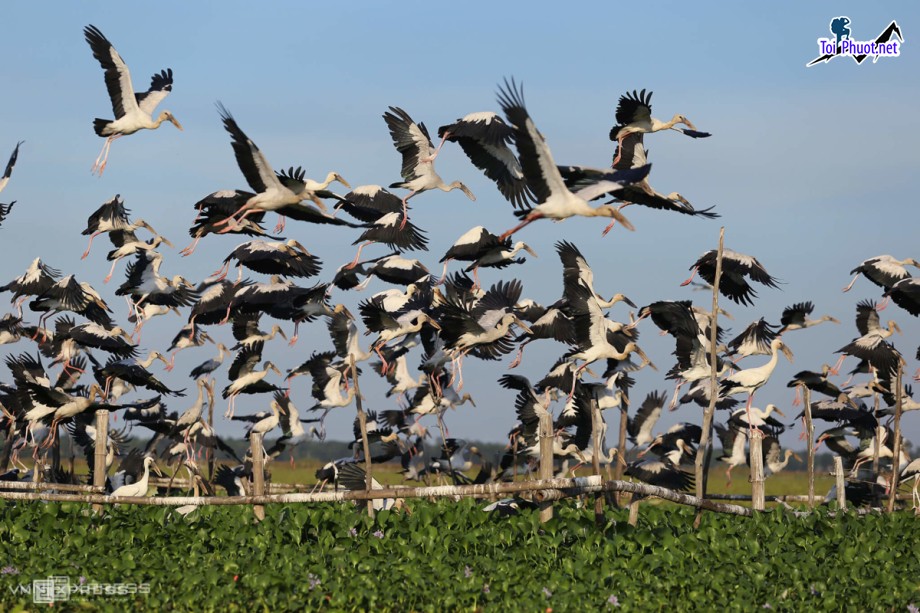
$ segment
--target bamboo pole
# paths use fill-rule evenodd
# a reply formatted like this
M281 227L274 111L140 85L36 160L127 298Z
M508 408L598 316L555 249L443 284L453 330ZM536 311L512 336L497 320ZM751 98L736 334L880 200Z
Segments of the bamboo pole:
M892 472L887 509L889 513L894 511L896 497L899 479L900 467L899 463L901 450L901 430L902 400L903 385L902 384L902 366L899 361L895 379L895 405L894 428L893 454L892 461Z
M214 387L216 380L211 377L207 385L207 390L209 399L207 425L213 433L214 417L214 410L215 400ZM213 481L214 475L216 451L215 449L208 448L207 452L208 456L208 482Z
M804 407L805 427L807 438L807 460L808 482L808 507L814 509L815 479L814 467L815 453L815 448L814 425L812 417L810 398L810 389L803 385L802 390L805 405Z
M759 512L765 510L765 486L762 444L764 435L762 431L755 429L749 433L750 455L750 478L752 486L752 507Z
M552 416L548 411L544 411L539 417L540 462L540 481L552 480L553 475L553 425ZM541 523L545 523L552 519L553 515L553 507L551 502L545 502L540 504L540 519ZM600 476L595 478L600 481Z
M842 458L839 456L834 456L834 474L836 478L836 486L838 509L845 511L847 507L845 489L845 474L843 469Z
M359 386L357 372L354 355L350 353L350 367L353 383L355 387L355 399L365 459L365 487L367 492L371 491L373 482L370 449L367 432L366 415L363 409L363 402ZM367 506L367 512L370 517L374 518L375 512L372 501L368 499ZM444 437L442 430L442 440Z
M265 485L264 476L264 452L262 442L262 434L253 431L250 435L250 451L252 459L252 492L256 498L264 494ZM264 506L257 504L252 507L256 521L262 521L265 517L265 513Z
M708 484L708 463L711 453L712 423L718 396L718 382L717 347L718 343L717 330L719 286L721 281L725 226L720 228L713 290L710 343L710 361L711 365L710 380L710 402L704 413L704 418L700 442L695 460L695 471L696 493L697 497L704 498ZM697 527L701 519L699 512L694 523Z
M593 465L593 475L601 477L600 460L603 445L601 439L603 427L603 419L600 409L596 400L591 400L592 413ZM603 526L605 522L604 515L604 502L603 495L599 492L595 497L595 504L594 509L595 517L595 521L598 526Z
M569 495L598 491L619 491L654 497L707 510L744 516L752 516L752 509L736 505L719 503L660 487L625 481L603 481L597 476L543 480L524 482L458 486L453 485L411 488L391 488L375 489L368 492L360 490L310 493L228 497L113 497L95 494L75 495L0 491L0 498L15 500L43 500L50 501L161 506L204 506L290 504L372 500L387 498L398 498L485 497L491 494L502 494L532 491L538 493L543 490L553 491L560 490ZM545 494L544 499L552 498L556 494Z
M102 409L95 412L95 425L96 433L94 445L94 459L93 486L104 491L107 470L106 469L106 456L108 444L109 411L106 409ZM97 504L92 507L95 512L102 512L102 506Z

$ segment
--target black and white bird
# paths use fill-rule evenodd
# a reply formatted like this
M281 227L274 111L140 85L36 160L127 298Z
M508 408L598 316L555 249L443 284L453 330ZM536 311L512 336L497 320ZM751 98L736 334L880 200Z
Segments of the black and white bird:
M520 163L510 147L513 137L513 130L495 112L476 112L467 115L450 124L442 126L437 130L442 139L459 144L474 165L485 173L487 177L495 182L500 193L517 208L526 208L527 204L533 201L533 196L524 178Z
M479 286L478 269L484 267L504 268L512 264L523 263L522 259L515 257L522 250L537 258L536 252L522 240L512 245L511 238L501 239L482 226L476 226L459 237L440 260L445 265L442 274L442 279L446 276L447 266L451 260L457 260L471 262L465 270L472 273L477 287Z
M907 278L897 282L888 289L883 295L887 301L889 298L902 308L914 316L920 316L920 278Z
M840 323L838 319L829 315L824 315L817 319L808 319L808 317L814 310L814 304L810 301L796 303L791 306L784 309L781 318L781 327L778 333L780 335L788 331L807 328L826 322Z
M0 178L0 193L6 187L18 157L19 148L23 141L17 142L17 144L6 166L4 173ZM2 224L3 220L9 215L16 200L7 204L0 203L0 224Z
M271 370L281 377L281 371L270 361L265 362L262 369L258 370L258 364L261 359L263 345L260 341L251 345L244 346L237 354L229 369L228 376L230 383L222 390L222 398L229 399L228 409L225 415L228 419L233 416L235 400L240 394L252 394L279 391L281 388L264 380Z
M402 218L402 226L408 221L407 201L418 193L434 189L439 189L446 192L459 189L473 202L476 198L466 185L457 180L447 185L434 169L433 163L444 141L435 149L424 123L416 123L407 112L400 108L391 106L383 116L395 146L403 158L401 173L404 181L391 184L389 188L401 188L410 190L409 194L402 198L403 211Z
M0 193L5 188L11 176L14 167L17 161L20 147L24 141L19 141L16 145L6 165L4 173L0 178Z
M899 260L888 254L870 258L862 262L849 273L855 275L851 281L842 291L846 292L850 290L860 275L864 276L874 284L886 290L902 279L911 277L904 266L909 265L920 268L920 262L912 258Z
M903 359L893 345L886 340L896 331L900 333L901 329L895 321L889 321L887 328L882 327L875 302L871 300L864 300L857 303L856 325L858 331L861 335L836 352L842 354L830 372L836 375L846 356L850 355L865 361L878 372L886 375L894 370Z
M622 144L622 140L630 134L640 134L651 133L663 130L672 129L694 138L710 137L709 133L697 131L694 125L684 116L680 114L676 114L668 121L663 122L651 116L651 99L653 92L644 90L628 92L620 97L615 115L617 123L610 131L610 139ZM676 124L682 124L687 128L675 128Z
M115 118L111 120L96 118L93 123L96 135L106 138L105 144L91 171L102 174L106 166L109 149L113 141L122 136L132 134L142 129L156 129L165 121L169 121L181 131L182 127L170 111L163 110L154 120L152 116L155 109L172 90L173 82L172 69L166 69L153 75L149 89L142 93L135 93L128 67L110 41L94 25L89 25L84 28L85 38L105 72L105 79Z
M736 303L744 305L753 305L753 298L757 296L755 290L747 281L746 277L766 286L776 288L778 280L770 275L756 258L724 248L722 256L722 273L719 285L720 293ZM717 259L717 250L711 250L704 253L690 268L693 272L689 278L680 284L683 286L688 285L697 273L710 285L714 284Z
M311 208L306 205L301 205L302 200L312 200L334 180L349 186L337 172L330 172L322 183L305 178L305 173L300 169L291 169L286 173L276 173L258 147L240 128L233 117L224 106L218 102L217 107L225 128L232 138L232 145L237 163L248 184L256 193L230 216L215 224L224 227L217 233L225 233L234 229L249 216L260 211L276 211L282 216L274 231L279 232L284 229L284 215L295 217L298 210Z
M614 218L629 230L634 230L633 226L614 206L606 205L591 207L588 202L601 194L614 193L625 183L641 180L649 172L647 168L598 175L592 184L573 193L565 185L544 138L538 131L525 106L522 87L506 80L498 95L499 104L514 132L514 140L525 179L533 194L536 205L532 208L522 208L514 213L523 220L519 225L504 233L500 238L505 239L532 222L542 218L560 220L575 216Z
M319 274L322 264L320 258L312 254L298 241L291 239L284 242L276 241L254 240L238 245L224 260L224 266L210 276L215 280L221 280L226 277L232 261L236 260L239 266L238 281L242 279L242 267L264 274L303 278L308 278Z

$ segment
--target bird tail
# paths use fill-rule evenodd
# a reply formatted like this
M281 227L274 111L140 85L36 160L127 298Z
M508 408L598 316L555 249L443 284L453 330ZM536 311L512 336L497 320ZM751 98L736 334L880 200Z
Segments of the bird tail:
M96 134L101 137L108 135L104 133L105 128L111 123L111 120L103 119L99 118L95 118L93 122L93 127Z

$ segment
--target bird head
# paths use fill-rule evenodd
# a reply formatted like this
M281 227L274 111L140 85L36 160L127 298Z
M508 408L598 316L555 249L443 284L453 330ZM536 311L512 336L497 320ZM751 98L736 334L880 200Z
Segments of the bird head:
M780 415L781 416L785 417L785 415L776 405L772 404L768 404L765 409L765 415L770 414L768 413L774 412Z
M515 249L519 250L522 249L534 257L539 257L537 253L528 245L522 241L515 244Z
M287 337L280 325L276 324L272 326L271 330L273 334L277 334L280 335L283 339L287 340Z
M515 314L510 314L512 318L511 322L516 324L523 330L528 334L532 334L532 329L523 321Z
M894 331L895 331L900 334L902 334L902 330L901 329L897 323L893 321L889 321L888 326L889 332Z
M461 402L458 404L464 404L462 403L468 402L475 407L477 406L474 400L470 394L469 393L465 393L461 398Z
M630 299L622 293L617 293L611 298L609 302L613 303L620 302L620 301L624 302L633 308L638 308L636 304Z
M171 112L167 111L163 111L159 116L158 121L169 121L177 128L181 131L183 131L182 127L178 120L173 116Z
M350 189L351 187L350 185L342 176L335 172L331 172L330 175L329 181L336 181Z
M417 321L420 323L427 323L437 330L441 330L441 325L435 320L426 314L422 313L417 316Z
M460 189L471 201L475 201L476 197L469 188L459 181L454 181L448 186L452 189Z
M608 204L603 204L594 209L594 216L607 217L612 218L621 224L622 226L631 231L635 231L635 228L631 222L620 212L618 207Z

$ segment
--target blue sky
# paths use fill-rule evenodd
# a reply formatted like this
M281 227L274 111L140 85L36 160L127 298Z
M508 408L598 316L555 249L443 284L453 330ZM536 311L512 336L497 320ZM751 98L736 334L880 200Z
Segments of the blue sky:
M714 137L696 141L671 132L648 136L653 185L661 192L679 191L699 208L714 205L723 218L711 222L632 206L624 210L637 229L601 237L602 222L587 220L533 224L520 234L541 256L507 272L482 272L485 284L513 274L524 282L524 295L548 304L561 294L561 268L552 245L562 238L576 242L593 265L599 293L624 292L640 305L663 299L689 299L708 307L711 295L678 286L699 254L717 245L720 224L726 227L726 247L756 256L783 283L782 290L762 289L753 309L724 303L736 320L724 323L737 331L762 315L776 323L784 306L807 299L844 322L789 335L796 363L782 362L754 404L775 403L794 415L785 381L801 369L817 370L857 334L853 321L857 300L881 297L880 289L861 279L850 294L841 294L851 268L870 256L917 257L915 205L920 61L912 46L919 11L913 3L766 4L657 2L641 6L615 3L319 3L165 2L142 6L119 3L20 3L5 6L2 38L4 94L0 108L0 157L4 160L18 140L25 140L17 167L0 200L19 202L0 230L0 282L18 276L35 256L100 288L124 324L125 304L113 294L125 264L105 287L105 240L83 261L85 219L104 201L120 193L135 217L143 217L179 247L186 244L195 201L217 189L246 188L213 104L221 100L276 168L301 165L316 179L335 169L353 185L398 182L400 162L381 117L388 105L401 106L432 130L472 111L496 110L496 86L507 75L524 83L528 109L559 162L606 167L614 150L607 136L618 96L630 89L650 89L657 118L683 113ZM164 103L185 126L181 133L169 125L115 141L104 178L88 172L103 142L91 131L92 118L112 116L101 70L83 39L82 28L91 23L101 28L130 66L136 89L145 89L152 73L171 66L175 74L174 90ZM451 243L474 224L499 232L513 226L512 208L456 147L447 145L436 162L441 177L465 181L478 197L474 204L459 193L427 193L413 199L413 221L429 232L431 251L418 257L432 269ZM514 421L513 396L494 383L511 358L495 363L465 361L466 388L478 402L446 417L452 435L501 440ZM806 69L834 16L849 15L853 39L871 39L895 18L907 39L901 56L858 65L846 58ZM240 238L209 236L190 259L166 248L162 272L200 280L216 269ZM354 231L294 224L287 232L323 258L327 274L353 256ZM634 408L651 389L672 390L661 374L670 366L673 343L647 324L640 341L662 372L641 371L633 396ZM299 364L310 352L331 347L322 324L306 327L296 348L274 345L269 354L285 368ZM920 325L894 304L881 317L901 323L905 335L893 338L914 372ZM546 343L529 348L520 372L536 380L565 348ZM172 316L149 323L141 346L165 346L184 321ZM214 353L209 347L180 352L170 384L195 388L181 375ZM370 409L395 408L370 374L361 381ZM355 409L338 409L328 421L330 438L346 438ZM301 410L312 404L307 379L299 381L291 394ZM332 300L350 305L386 287L377 281L364 295L335 293ZM238 413L265 409L268 399L250 396L237 403ZM687 405L661 423L698 420L700 411ZM920 424L909 414L903 423L909 437L920 435ZM619 304L610 315L624 321L628 312ZM191 403L180 399L168 404L180 412ZM371 247L366 255L383 255L383 247Z

